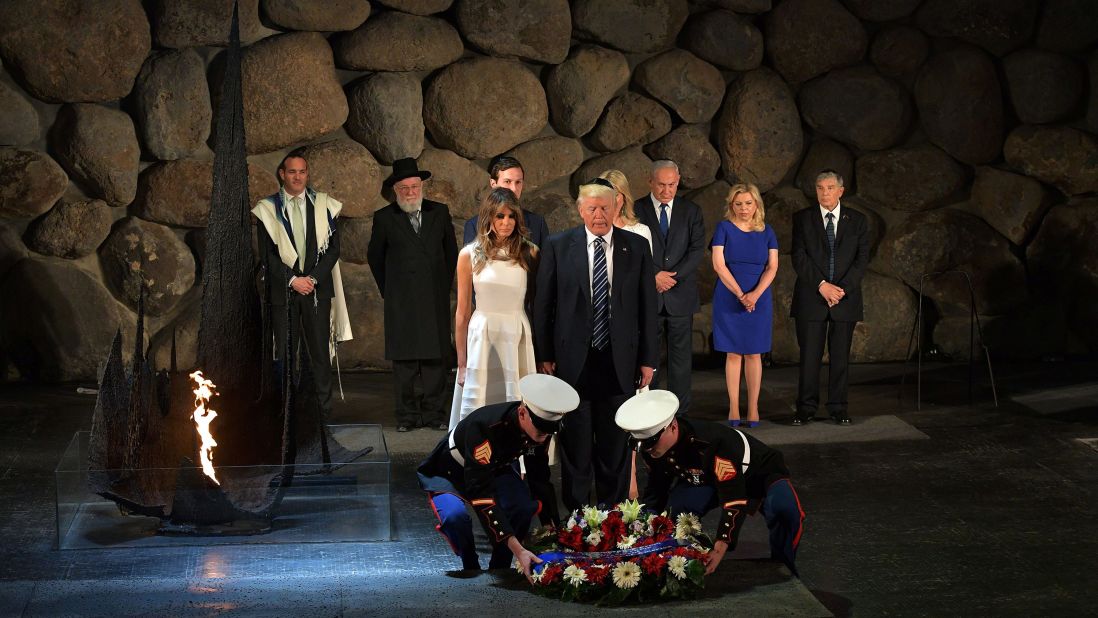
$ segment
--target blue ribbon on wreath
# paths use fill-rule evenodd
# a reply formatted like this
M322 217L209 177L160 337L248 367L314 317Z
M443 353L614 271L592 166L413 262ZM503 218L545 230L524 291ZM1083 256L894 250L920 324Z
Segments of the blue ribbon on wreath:
M628 548L621 550L613 550L598 552L563 552L557 551L544 553L537 556L544 562L533 565L533 572L538 573L550 564L567 560L578 561L594 561L599 559L613 562L617 562L634 557L647 555L678 547L690 546L691 542L686 540L669 539L664 541L645 546Z

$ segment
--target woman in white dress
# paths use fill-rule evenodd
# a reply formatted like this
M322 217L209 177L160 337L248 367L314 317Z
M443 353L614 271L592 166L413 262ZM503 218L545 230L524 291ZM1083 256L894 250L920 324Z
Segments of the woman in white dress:
M520 400L518 382L523 376L536 371L531 328L525 310L528 284L536 274L537 246L528 240L518 199L510 189L496 187L484 200L480 208L476 240L460 250L457 263L457 300L455 338L458 361L457 376L449 426L450 430L469 413L485 405ZM474 292L477 307L473 311Z
M652 235L648 226L638 221L633 209L634 200L631 194L629 182L623 171L612 169L602 173L599 178L607 181L609 187L617 191L613 226L641 235L647 240L651 250L652 246Z

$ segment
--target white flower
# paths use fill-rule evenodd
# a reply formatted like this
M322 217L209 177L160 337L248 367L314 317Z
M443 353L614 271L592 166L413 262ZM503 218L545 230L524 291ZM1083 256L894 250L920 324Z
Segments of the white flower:
M589 545L593 546L597 546L601 542L602 538L601 534L597 531L593 531L587 536L585 540Z
M674 538L681 540L693 535L702 533L702 528L701 523L698 517L692 513L680 513L677 518Z
M617 505L616 509L622 513L623 521L625 524L629 524L637 520L644 505L635 500L627 500Z
M565 530L570 530L576 526L577 524L575 517L573 516L568 519L566 524L565 526Z
M568 583L578 587L581 584L587 580L587 573L581 568L574 565L569 565L564 572L564 578Z
M622 538L617 544L617 549L627 549L633 546L637 540L637 536L631 535Z
M637 586L641 578L641 569L639 565L628 561L620 563L613 568L612 575L613 582L618 588L627 589L631 589Z
M638 520L632 523L631 527L634 532L639 534L644 532L645 528L645 522Z
M672 556L668 562L668 569L676 578L681 580L686 578L686 570L687 559L682 556Z
M596 507L589 506L583 508L583 517L590 527L598 527L606 518L609 512L600 510Z
M539 584L546 570L544 567L540 570L531 569L531 578L534 583ZM517 569L518 573L524 573L520 563Z

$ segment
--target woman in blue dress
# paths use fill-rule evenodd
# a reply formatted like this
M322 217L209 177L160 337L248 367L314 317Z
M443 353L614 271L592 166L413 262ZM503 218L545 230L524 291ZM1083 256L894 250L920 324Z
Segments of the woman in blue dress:
M730 401L728 423L734 427L740 426L739 393L741 367L746 379L748 400L747 427L756 427L759 423L758 403L761 387L762 362L761 355L771 350L773 308L770 287L778 269L778 246L774 230L765 223L764 205L757 187L751 184L737 184L732 187L727 198L728 211L726 220L719 222L711 243L713 266L718 278L713 298L712 320L715 349L726 353L726 383Z

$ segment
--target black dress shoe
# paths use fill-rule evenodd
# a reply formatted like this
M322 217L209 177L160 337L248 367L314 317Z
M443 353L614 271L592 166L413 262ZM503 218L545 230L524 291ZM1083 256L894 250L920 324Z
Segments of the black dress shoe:
M412 427L407 423L400 423L397 427L397 432L408 432L410 431Z
M803 416L799 414L794 416L792 423L793 426L801 426L806 425L812 421L811 417Z
M831 414L831 418L836 424L843 425L851 425L851 420L846 411L842 411L835 413Z

